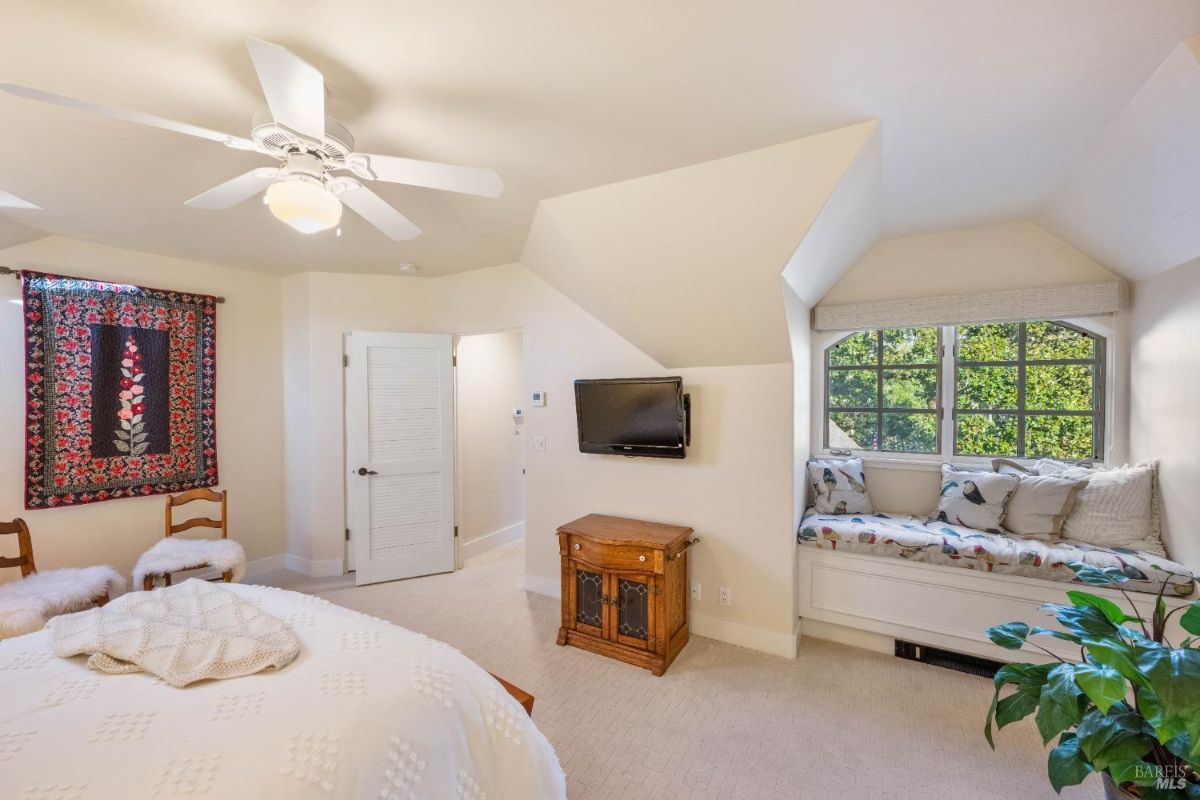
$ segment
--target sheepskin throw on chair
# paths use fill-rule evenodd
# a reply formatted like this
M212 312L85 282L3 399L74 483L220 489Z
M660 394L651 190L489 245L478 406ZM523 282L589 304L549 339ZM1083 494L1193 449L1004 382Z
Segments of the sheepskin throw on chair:
M33 509L179 491L218 484L215 419L215 297L22 271L26 353L26 508Z

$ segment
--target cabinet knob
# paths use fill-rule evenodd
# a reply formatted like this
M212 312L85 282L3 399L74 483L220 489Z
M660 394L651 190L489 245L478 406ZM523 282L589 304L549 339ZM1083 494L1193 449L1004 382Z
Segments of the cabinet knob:
M574 545L574 549L576 550L580 550L581 548L581 544L579 543L575 543Z
M644 554L639 556L639 560L640 562L644 562L646 561L646 557Z

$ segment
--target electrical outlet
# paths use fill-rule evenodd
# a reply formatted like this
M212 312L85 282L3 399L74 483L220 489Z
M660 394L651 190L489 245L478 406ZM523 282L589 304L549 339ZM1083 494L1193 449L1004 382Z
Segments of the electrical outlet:
M696 602L700 602L702 597L701 585L698 581L691 584L691 599Z
M532 437L533 449L536 452L547 452L547 437L544 435L535 435Z
M731 591L730 587L720 587L719 594L719 599L720 605L728 607L732 605Z

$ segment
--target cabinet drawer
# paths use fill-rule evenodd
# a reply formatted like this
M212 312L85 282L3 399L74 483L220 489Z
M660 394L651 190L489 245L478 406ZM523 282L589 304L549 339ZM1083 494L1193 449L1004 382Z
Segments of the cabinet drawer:
M567 554L569 558L605 569L659 573L663 572L662 551L640 546L626 545L609 545L594 542L580 536L571 536Z

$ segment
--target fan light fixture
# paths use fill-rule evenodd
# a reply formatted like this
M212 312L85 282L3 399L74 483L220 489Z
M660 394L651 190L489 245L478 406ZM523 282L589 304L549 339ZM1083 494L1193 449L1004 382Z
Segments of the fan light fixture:
M266 191L264 200L274 217L300 232L310 234L333 228L339 224L342 212L342 202L319 181L305 175L291 175L272 184Z

